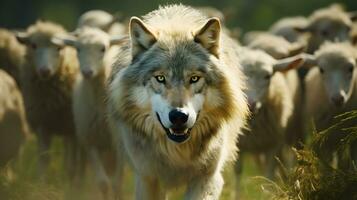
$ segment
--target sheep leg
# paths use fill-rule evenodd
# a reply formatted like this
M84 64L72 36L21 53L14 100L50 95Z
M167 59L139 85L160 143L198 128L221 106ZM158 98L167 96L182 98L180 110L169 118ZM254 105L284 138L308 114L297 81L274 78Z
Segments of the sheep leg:
M266 155L266 167L265 176L270 179L273 180L275 176L274 177L275 171L275 170L277 166L276 155L277 157L280 149L281 148L276 148L272 150L267 152L265 155Z
M122 183L124 172L124 167L125 161L124 157L123 150L118 150L120 151L116 151L116 167L115 172L113 185L113 189L115 197L116 200L122 200Z
M218 200L222 190L224 183L223 177L222 176L220 172L216 172L216 173L210 176L206 176L200 177L189 184L188 189L188 190L185 196L185 200L196 200L200 199L201 200Z
M256 164L258 169L261 171L265 170L264 169L263 166L264 166L263 162L264 164L264 158L262 154L254 154L253 156L255 163Z
M78 150L77 148L76 139L72 136L67 136L69 137L65 137L65 163L68 174L71 180L72 181L73 181L76 175L77 170L77 157L76 155Z
M47 170L50 158L49 152L51 141L51 135L50 135L42 130L40 129L38 132L37 139L38 137L38 149L39 161L38 172L39 176L43 178L44 176L44 172L48 171Z
M353 142L351 146L351 152L352 166L351 165L352 169L356 169L357 165L357 142Z
M344 152L336 152L337 157L337 161L336 161L338 165L337 165L339 169L347 170L351 170L352 171L356 169L357 165L357 142L353 142L350 147L349 149L350 159L348 159L344 158Z
M108 177L98 152L97 149L93 148L92 147L89 151L89 158L93 167L96 176L96 180L98 184L103 195L104 200L109 198L110 188L110 182L109 177Z
M235 179L235 188L233 196L233 199L238 199L238 195L240 191L241 181L241 177L243 169L243 156L241 153L238 159L235 163L234 168L236 178Z
M87 155L84 148L79 146L78 149L78 151L76 153L77 158L75 159L78 161L78 165L76 169L76 177L80 180L82 180L84 176L86 168L87 159Z
M137 175L136 178L136 200L166 200L167 198L166 192L162 191L160 187L159 183L156 179L149 177L145 177Z

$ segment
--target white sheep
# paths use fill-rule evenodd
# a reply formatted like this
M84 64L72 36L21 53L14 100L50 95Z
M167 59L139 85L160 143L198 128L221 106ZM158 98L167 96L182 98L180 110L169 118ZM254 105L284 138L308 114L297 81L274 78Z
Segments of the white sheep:
M357 23L354 23L351 30L350 35L351 40L352 44L357 45Z
M112 35L121 35L127 33L126 26L118 22L118 17L111 14L105 11L101 10L91 10L82 14L79 18L77 25L77 29L79 29L85 27L91 27L98 28Z
M115 20L114 16L107 12L102 10L91 10L84 13L80 16L77 24L77 28L81 28L85 26L100 28L101 29L107 31Z
M287 81L289 89L294 100L293 115L292 119L289 121L287 139L287 144L300 148L300 143L304 141L305 134L303 126L303 119L302 121L303 113L303 92L302 77L307 70L304 68L299 68L299 73L295 70L290 70L286 73L284 75ZM292 43L288 42L287 40L280 36L273 35L269 33L261 33L248 45L250 48L263 50L271 56L276 59L280 59L292 56L302 52L305 48L305 44L300 42L300 41ZM305 58L304 56L301 58Z
M357 109L357 71L356 67L357 55L357 51L353 46L348 43L332 43L328 42L319 49L309 61L309 64L314 67L310 70L305 80L306 86L306 108L307 120L306 124L310 125L312 119L318 132L321 131L335 124L336 120L334 117L345 112L355 110ZM338 142L338 138L342 136L342 132L334 132L335 136L336 136L332 144ZM356 126L357 120L352 120L348 127ZM357 159L356 151L352 152L355 162ZM356 149L356 145L352 147Z
M346 12L338 5L333 5L326 8L322 8L317 10L310 15L308 19L309 20L308 24L304 27L297 27L295 28L297 31L310 33L310 36L308 40L308 45L307 52L310 53L315 53L313 52L320 48L318 47L326 41L337 41L341 42L349 40L349 33L353 23L352 21L355 17L355 14L350 14Z
M243 45L247 45L251 43L253 41L254 41L255 38L262 34L266 34L268 32L264 31L249 31L247 32L243 35L242 42Z
M76 37L70 37L64 38L58 37L54 40L59 44L64 44L72 46L76 48L80 66L81 74L78 78L73 94L73 110L76 129L76 134L79 142L90 162L95 172L96 178L99 185L105 198L107 198L110 187L110 180L104 165L105 158L102 156L106 152L114 152L110 131L106 118L106 106L105 102L106 86L107 80L111 72L112 66L116 56L119 53L120 47L116 45L123 41L123 38L115 38L98 28L84 27L77 32ZM115 184L120 184L122 172L123 160L118 156L117 163L116 180ZM115 191L116 195L120 195L120 191ZM117 188L121 186L118 185L112 188Z
M8 30L0 28L0 69L3 69L15 79L18 85L19 85L20 69L23 64L25 55L25 47L16 40L15 34Z
M39 165L39 173L43 174L43 172L47 167L49 159L48 151L54 135L60 135L65 139L64 143L66 151L66 163L71 177L73 177L75 164L75 152L76 147L75 130L72 111L72 92L78 70L78 64L75 49L58 45L52 42L52 37L58 34L65 34L66 32L62 26L49 22L39 21L29 27L26 32L17 32L17 39L27 46L26 60L21 75L21 82L27 116L28 120L38 139L40 160Z
M220 10L214 7L206 6L202 6L204 7L197 7L196 10L197 8L200 12L209 17L215 17L219 19L221 23L222 22L224 24L226 20L225 19L225 14Z
M305 80L306 84L306 100L307 102L306 107L308 116L313 117L316 123L317 130L320 130L329 126L333 116L337 115L345 111L353 110L357 108L357 72L356 67L357 51L354 47L347 43L326 43L314 54L314 58L310 60L310 65L317 65L313 67L308 74Z
M273 35L267 32L261 32L259 33L255 33L258 35L256 35L247 43L246 44L249 48L254 49L260 49L266 52L270 55L277 59L285 58L288 57L296 55L302 52L305 48L305 44L300 42L297 42L291 43L284 38L280 36Z
M7 162L15 157L18 153L20 149L21 145L24 141L29 135L29 128L26 120L25 111L23 103L23 99L19 89L14 79L7 73L3 70L0 69L0 167L3 167Z
M251 118L248 122L248 127L249 131L244 135L240 137L238 146L241 152L241 157L246 152L265 155L266 161L266 168L265 175L270 178L274 178L274 171L276 167L276 163L275 156L280 156L281 151L285 143L288 125L293 115L294 101L294 97L288 85L288 82L283 72L293 69L301 65L304 60L300 55L288 58L278 60L266 53L260 50L254 50L246 48L242 48L239 56L244 73L248 77L246 93L248 100L249 107L252 113ZM241 159L237 165L237 172L240 173L242 164Z
M306 26L308 22L307 18L306 18L302 16L298 16L294 17L285 17L281 19L276 22L269 28L269 32L275 35L284 37L286 40L292 43L295 42L301 42L306 43L306 34L301 33L296 30L296 28L301 28L306 27Z

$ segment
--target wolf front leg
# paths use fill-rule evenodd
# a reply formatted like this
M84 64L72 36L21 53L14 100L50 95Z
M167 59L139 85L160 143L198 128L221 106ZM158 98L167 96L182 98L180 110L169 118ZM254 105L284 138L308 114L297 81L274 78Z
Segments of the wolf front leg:
M201 177L192 181L191 182L188 187L188 190L185 196L185 200L218 200L220 196L224 183L223 177L222 176L220 172L217 172L211 176L207 176Z
M138 175L136 175L136 200L167 200L167 196L165 191L163 191L160 187L160 185L157 179L150 177L146 177Z

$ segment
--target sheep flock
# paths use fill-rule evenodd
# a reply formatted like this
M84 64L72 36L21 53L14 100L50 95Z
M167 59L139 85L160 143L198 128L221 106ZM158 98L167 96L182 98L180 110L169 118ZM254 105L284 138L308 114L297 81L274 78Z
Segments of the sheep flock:
M243 132L236 144L239 150L238 157L231 167L231 174L226 177L229 187L226 199L240 199L240 193L244 191L243 183L250 166L244 161L250 158L257 167L258 175L267 180L270 190L263 187L263 191L274 193L265 199L357 199L357 191L347 189L357 182L357 13L337 4L315 10L310 16L290 16L278 20L266 30L252 30L242 34L225 26L225 13L211 7L196 7L202 14L219 19L224 32L235 40L240 67L245 77L245 86L243 90L246 96L250 113ZM25 199L23 190L16 197L14 189L8 190L10 183L27 176L17 174L20 166L28 164L23 158L30 150L38 158L31 165L35 172L31 180L41 187L55 179L51 174L55 164L64 171L59 174L65 178L67 193L58 198L52 196L44 197L30 195L28 199L78 199L78 192L85 189L89 178L95 182L92 187L97 196L83 199L131 199L126 190L134 178L130 176L130 161L126 158L122 143L113 132L113 125L108 118L108 92L112 74L120 70L114 67L129 46L130 34L129 20L102 10L90 10L78 17L75 30L67 30L60 24L40 19L23 30L12 30L0 28L0 199ZM339 191L345 191L344 197L319 195L319 186L315 192L301 192L315 184L316 176L327 182L337 180L325 178L332 174L346 178L345 183L339 179ZM57 152L61 158L60 162L51 152L59 146L64 147ZM311 182L301 178L301 174L310 178ZM278 183L287 185L278 187Z

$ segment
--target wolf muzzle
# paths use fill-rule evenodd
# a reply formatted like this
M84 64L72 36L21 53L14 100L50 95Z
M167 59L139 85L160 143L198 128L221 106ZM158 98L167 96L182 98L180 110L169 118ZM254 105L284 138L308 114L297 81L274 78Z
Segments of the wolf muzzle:
M188 129L185 125L188 119L188 115L178 110L175 109L169 112L169 119L173 125L169 128L167 128L163 125L159 115L160 114L156 113L158 119L161 125L165 131L168 138L174 141L175 142L180 143L184 142L190 138L190 130L192 129Z

